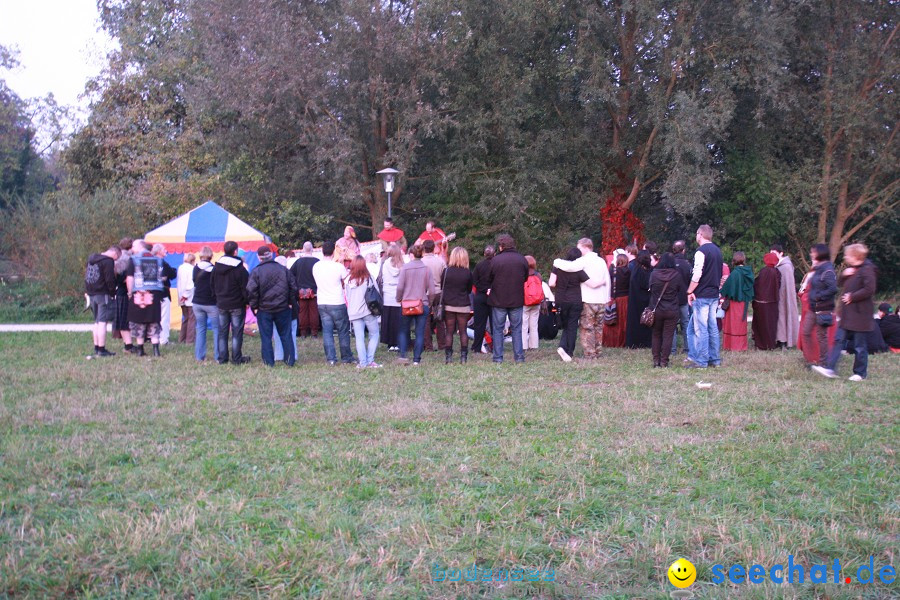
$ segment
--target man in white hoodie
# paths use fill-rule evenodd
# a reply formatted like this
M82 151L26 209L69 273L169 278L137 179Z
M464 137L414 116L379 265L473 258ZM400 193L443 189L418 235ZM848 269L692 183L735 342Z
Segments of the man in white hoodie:
M179 343L184 344L194 344L196 329L193 311L193 295L194 291L193 272L195 262L195 255L187 252L184 256L184 263L177 268L177 294L178 300L182 313L181 328L179 334Z
M569 261L558 259L554 261L554 267L567 272L577 272L583 269L589 279L581 284L581 289L583 308L579 323L580 335L584 358L589 359L598 358L602 352L603 318L606 305L610 300L610 280L608 266L605 260L593 251L593 243L591 239L584 237L576 243L583 256L575 261Z

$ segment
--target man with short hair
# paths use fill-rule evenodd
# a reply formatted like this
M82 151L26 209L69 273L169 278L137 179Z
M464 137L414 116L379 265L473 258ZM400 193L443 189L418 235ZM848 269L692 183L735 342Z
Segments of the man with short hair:
M779 347L786 348L796 347L800 329L794 269L791 259L784 253L783 248L780 244L773 244L769 250L779 259L775 267L781 275L781 282L779 290L778 313L778 320L776 338Z
M158 293L160 297L160 308L161 314L159 343L162 345L167 345L170 337L171 323L171 281L177 278L177 272L165 259L167 255L167 249L162 243L157 243L152 246L151 252L153 256L162 259L163 277L163 289Z
M229 360L228 335L231 330L231 363L238 365L250 362L250 357L243 356L242 347L244 327L248 297L247 287L249 276L241 259L237 256L238 246L235 241L226 241L223 248L225 254L216 262L212 272L211 283L216 300L219 330L218 345L218 364L227 364Z
M182 314L181 326L179 334L179 343L184 344L194 344L196 330L195 318L193 312L193 294L194 290L193 271L196 260L194 253L186 253L184 256L184 263L177 268L177 291L178 301L181 308Z
M93 356L104 357L114 356L116 353L108 352L105 346L107 331L107 325L115 319L116 303L116 286L115 261L119 258L121 253L118 246L110 246L105 252L92 254L88 259L84 278L85 284L85 291L94 320L93 334L94 350Z
M529 273L528 263L524 256L516 251L514 239L508 234L500 234L497 239L498 254L492 259L488 278L489 288L488 294L491 311L493 346L493 361L498 364L503 362L504 340L504 328L508 317L509 318L515 362L525 363L525 355L522 334L522 322L524 303L524 285Z
M441 257L435 254L435 242L427 238L422 244L423 254L421 261L429 270L432 276L435 293L429 300L429 306L434 307L442 292L441 284L443 275L446 265ZM426 320L425 347L426 352L435 350L432 340L432 333L436 331L438 349L444 349L445 343L445 327L443 319L434 320L430 310Z
M583 307L579 323L582 348L586 359L596 359L602 354L603 317L606 305L610 300L610 278L606 261L593 251L593 241L586 237L579 240L576 245L582 256L573 262L557 258L552 265L558 269L568 272L577 272L583 270L589 279L580 285Z
M297 297L297 287L293 277L287 268L274 260L271 249L267 246L260 246L257 252L260 262L250 275L247 288L250 308L257 317L260 335L262 360L267 366L274 367L275 361L273 345L273 325L277 331L284 354L284 362L291 368L295 363L296 357L291 332L292 313L291 308L292 299Z
M491 261L495 255L495 249L493 245L487 245L483 252L484 259L477 264L473 271L473 285L475 289L473 304L473 339L472 352L477 353L481 352L486 330L490 321L491 309L489 303L488 291L490 286L489 279Z
M384 228L377 236L381 242L382 248L382 253L385 253L391 243L396 243L404 252L408 246L403 230L395 227L392 217L386 217L383 222Z
M312 269L317 289L317 304L322 327L324 351L329 365L337 365L337 356L334 341L334 334L337 329L342 363L352 364L354 359L350 343L350 320L343 292L344 280L348 273L343 265L334 261L335 243L326 241L322 247L324 259L316 262Z
M678 297L680 315L679 322L682 333L683 352L688 353L688 327L690 316L690 308L687 298L687 289L690 284L692 272L692 267L690 262L685 258L686 254L686 244L685 240L676 240L672 246L672 251L675 261L676 269L682 277L684 286ZM674 356L677 352L677 330L673 338L671 355Z
M300 256L289 269L298 287L299 294L298 336L303 337L317 337L320 326L320 321L316 297L316 283L312 273L312 268L320 260L313 255L313 244L309 241L305 241Z
M712 241L713 231L709 225L704 224L699 227L696 234L698 249L695 254L691 280L688 290L688 301L693 309L688 337L689 349L688 358L685 362L686 368L698 368L717 367L721 365L720 350L720 339L716 319L723 262L721 251Z

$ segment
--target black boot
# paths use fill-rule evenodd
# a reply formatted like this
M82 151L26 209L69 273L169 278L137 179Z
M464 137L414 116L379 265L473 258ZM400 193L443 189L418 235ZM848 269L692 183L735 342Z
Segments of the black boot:
M452 360L453 351L452 347L450 348L446 348L445 351L445 364L450 364Z
M468 350L466 347L466 349L462 349L460 353L460 364L467 364Z
M137 350L136 355L140 357L142 357L146 356L143 343L135 346Z
M160 352L159 343L155 343L151 346L153 346L153 356L157 357L161 356Z

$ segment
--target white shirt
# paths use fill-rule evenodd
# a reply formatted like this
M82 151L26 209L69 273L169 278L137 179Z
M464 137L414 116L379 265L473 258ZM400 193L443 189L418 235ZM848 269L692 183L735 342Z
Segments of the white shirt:
M187 298L183 305L188 306L192 306L192 301L194 290L193 274L194 266L188 263L184 263L177 268L177 292L179 304L182 304L181 299Z
M317 304L330 306L335 305L345 305L343 290L343 279L347 276L347 271L341 263L335 262L329 258L325 258L324 260L320 260L313 266L312 273L316 282L317 290Z
M591 281L600 282L600 287L591 287L585 282L581 283L582 302L586 304L604 304L610 302L610 289L611 285L607 262L596 253L591 251L574 261L567 261L560 259L554 260L554 267L567 272L576 272L583 269Z
M366 265L371 277L373 281L377 280L379 272L380 265L377 263L368 263L367 261Z

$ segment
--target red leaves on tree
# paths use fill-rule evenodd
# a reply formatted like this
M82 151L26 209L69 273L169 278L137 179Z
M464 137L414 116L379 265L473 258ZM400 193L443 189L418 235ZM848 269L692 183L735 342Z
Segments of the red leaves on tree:
M600 210L600 214L602 229L602 251L604 255L611 254L616 248L623 248L629 243L633 242L640 245L644 240L644 223L628 208L624 208L623 204L626 198L624 191L620 189L614 189Z

